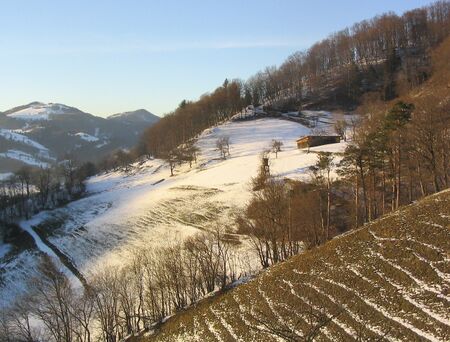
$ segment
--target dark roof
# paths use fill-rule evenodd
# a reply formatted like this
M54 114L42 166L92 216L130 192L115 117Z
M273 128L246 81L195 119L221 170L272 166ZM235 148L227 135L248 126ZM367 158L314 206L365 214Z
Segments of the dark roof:
M306 135L301 137L296 140L297 141L303 140L309 138L316 138L329 137L340 138L340 136L338 135Z

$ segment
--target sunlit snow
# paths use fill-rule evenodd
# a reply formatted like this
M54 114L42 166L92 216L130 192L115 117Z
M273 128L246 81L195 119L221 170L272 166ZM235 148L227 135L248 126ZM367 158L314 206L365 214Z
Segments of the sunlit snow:
M87 181L88 196L52 211L40 214L38 218L33 218L33 224L47 220L61 220L60 227L48 238L54 245L70 258L74 265L85 275L105 264L125 264L133 251L144 246L149 247L167 246L205 229L209 229L217 222L224 226L233 226L233 213L243 207L250 197L250 179L256 175L259 166L261 153L269 148L273 139L282 140L283 147L277 158L270 153L270 173L285 177L307 180L310 176L308 170L317 160L317 154L297 149L295 140L311 131L307 127L291 121L267 118L241 122L231 122L209 129L202 133L197 142L200 152L199 160L191 168L186 164L176 168L175 175L171 178L169 166L161 160L149 160L140 164L136 163L131 172L118 171L96 176ZM231 143L231 155L225 160L221 159L216 147L216 138L229 135ZM334 152L342 152L345 143L324 146L319 149ZM6 274L6 286L3 291L12 286ZM31 227L30 222L22 222L22 227ZM3 265L7 272L15 272L7 265ZM30 269L36 263L27 259ZM249 249L244 240L243 251ZM17 275L10 278L17 281Z

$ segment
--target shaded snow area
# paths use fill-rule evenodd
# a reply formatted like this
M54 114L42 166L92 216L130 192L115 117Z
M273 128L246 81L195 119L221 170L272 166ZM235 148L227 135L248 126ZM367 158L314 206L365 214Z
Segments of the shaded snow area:
M200 152L199 161L190 168L186 164L176 168L174 177L170 177L170 169L162 160L151 160L134 165L131 172L113 172L93 177L87 183L88 195L61 208L40 214L30 221L22 222L22 228L31 229L40 223L42 229L47 231L49 241L68 257L81 273L88 276L89 272L106 264L125 264L134 250L142 246L149 247L167 246L203 230L211 229L216 221L232 228L234 212L244 206L250 195L249 180L257 174L261 152L269 147L272 139L278 139L284 143L282 152L271 156L271 171L281 176L299 179L309 179L307 168L316 162L317 153L307 153L296 148L295 139L308 133L309 129L297 123L286 120L272 119L259 119L245 122L230 122L203 132L197 142ZM4 286L0 295L4 296L18 279L13 267L2 266ZM216 139L229 135L231 143L231 156L224 160L220 159L216 146ZM242 236L242 262L257 264L257 260L249 255L249 242ZM326 146L331 151L342 151L344 143ZM36 260L28 260L30 270L34 267Z
M4 245L0 245L0 258L2 258L9 253L11 249L11 245L7 244L2 244Z
M37 121L38 120L49 120L51 115L58 115L65 114L68 108L64 105L60 104L53 104L35 103L25 108L12 113L8 114L8 116L16 119Z
M450 214L450 189L426 198L337 238L317 248L305 252L266 270L250 281L210 300L201 303L169 320L156 335L146 341L158 342L181 341L283 341L270 332L282 332L293 340L302 341L317 327L315 341L450 341ZM328 323L320 327L319 321L325 322L328 318Z
M3 158L7 158L14 159L20 161L29 165L43 168L47 168L49 167L49 163L41 161L35 158L35 157L28 153L26 153L22 151L16 150L11 150L13 149L6 151L7 152L0 153L0 161L3 156Z
M90 142L95 142L99 140L100 139L96 137L83 132L81 132L74 134L74 135L85 141Z
M109 140L104 140L98 144L95 145L96 148L100 148L108 144L109 144Z
M22 134L6 129L4 129L0 128L0 136L4 137L5 139L21 143L32 147L40 151L41 154L46 155L48 156L49 152L48 148Z
M10 178L15 174L8 172L6 173L0 173L0 181L6 180Z

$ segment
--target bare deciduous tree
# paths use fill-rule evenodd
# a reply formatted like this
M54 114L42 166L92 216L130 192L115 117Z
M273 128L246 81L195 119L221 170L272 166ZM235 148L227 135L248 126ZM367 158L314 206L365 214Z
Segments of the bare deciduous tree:
M345 120L338 120L334 125L334 131L345 141L347 141L346 131L347 129L347 124Z
M277 159L278 152L282 151L281 150L282 145L283 147L283 142L279 140L272 140L271 147L273 153L275 153Z
M230 156L230 139L228 136L225 136L218 138L216 142L216 147L218 150L222 158L222 159L226 159L227 155Z

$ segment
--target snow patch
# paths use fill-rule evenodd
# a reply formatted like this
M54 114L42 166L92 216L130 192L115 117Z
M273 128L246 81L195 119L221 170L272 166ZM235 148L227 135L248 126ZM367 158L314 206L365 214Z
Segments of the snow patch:
M10 178L15 174L9 172L7 173L0 173L0 181L8 180Z
M49 120L51 115L58 115L65 114L70 107L60 104L55 104L51 103L47 104L41 103L34 103L23 109L17 111L8 115L8 117L23 120L29 120L33 121L44 120Z
M0 136L4 137L5 139L21 143L32 147L38 149L40 154L44 157L49 157L49 149L41 144L31 139L24 135L11 130L5 129L0 128Z
M95 136L93 136L83 132L79 132L73 135L76 136L85 141L90 142L95 142L99 140L100 139Z
M0 153L0 157L13 159L18 160L29 165L43 168L47 168L49 167L49 163L41 161L37 159L31 155L22 151L16 150L9 150L6 152Z

